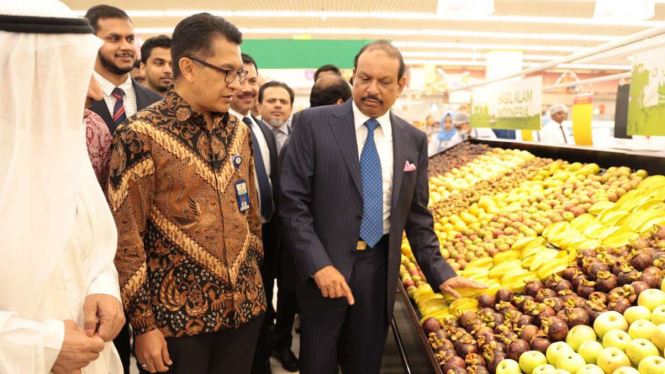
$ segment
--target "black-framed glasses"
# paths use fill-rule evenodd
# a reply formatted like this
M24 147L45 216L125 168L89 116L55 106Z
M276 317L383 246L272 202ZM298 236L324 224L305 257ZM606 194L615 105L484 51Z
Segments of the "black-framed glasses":
M241 68L237 70L231 69L225 69L221 68L209 63L192 57L187 57L194 61L199 63L204 66L225 74L225 83L232 83L238 76L239 83L243 83L248 73L248 71Z

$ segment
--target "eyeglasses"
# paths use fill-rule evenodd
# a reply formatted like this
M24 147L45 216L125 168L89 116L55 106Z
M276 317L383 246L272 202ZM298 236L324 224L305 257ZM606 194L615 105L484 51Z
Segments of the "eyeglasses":
M223 69L221 68L201 60L191 57L187 57L194 61L199 63L204 66L225 74L225 83L232 83L238 76L239 83L243 83L248 73L248 71L241 68L237 70L229 69Z

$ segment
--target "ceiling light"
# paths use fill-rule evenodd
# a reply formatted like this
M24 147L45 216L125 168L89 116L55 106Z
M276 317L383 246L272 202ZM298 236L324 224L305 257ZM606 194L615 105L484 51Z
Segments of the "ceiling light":
M437 9L436 13L439 15L451 16L462 15L491 15L494 11L494 0L438 0Z
M435 58L463 58L482 59L486 59L488 55L481 53L474 53L452 52L440 52L418 51L402 51L402 55L405 57ZM524 60L549 61L561 56L553 55L523 55Z
M486 66L486 61L466 61L444 60L433 60L411 59L405 59L405 64L410 65L418 65L431 64L449 66ZM594 64L562 64L547 70L560 69L575 69L598 70L631 70L631 65L616 65ZM523 67L532 67L542 65L539 63L523 63Z
M594 19L609 20L625 20L640 21L652 18L655 14L655 5L654 0L597 0L594 15Z

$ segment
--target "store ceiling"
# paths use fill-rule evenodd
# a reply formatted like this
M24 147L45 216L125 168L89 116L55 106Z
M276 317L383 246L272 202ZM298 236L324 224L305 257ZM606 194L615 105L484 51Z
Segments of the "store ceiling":
M370 39L387 38L397 43L411 65L430 63L445 67L457 66L468 67L482 65L488 51L504 49L523 50L525 63L534 64L570 54L575 51L599 45L665 23L665 0L656 0L656 16L651 20L639 22L616 21L612 22L598 22L593 19L595 0L495 0L495 13L489 17L472 16L461 19L436 16L437 0L284 0L280 1L270 0L109 0L108 4L127 10L138 32L145 38L159 34L169 34L178 21L189 14L201 11L218 12L241 28L246 39L295 38L330 39ZM630 64L627 53L614 56L605 56L599 61L586 61L587 66L578 66L575 70L612 71ZM99 3L94 0L62 0L81 15L90 7Z

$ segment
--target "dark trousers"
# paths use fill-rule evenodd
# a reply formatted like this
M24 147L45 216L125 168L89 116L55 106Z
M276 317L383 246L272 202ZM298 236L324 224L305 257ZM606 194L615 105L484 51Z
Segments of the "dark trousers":
M130 373L130 360L131 348L129 327L130 323L126 322L122 329L113 341L120 358L123 367L124 373ZM126 319L128 321L129 321L128 315Z
M266 298L268 306L265 314L265 318L260 329L260 333L257 345L254 354L253 363L251 371L252 374L263 374L267 372L270 358L273 351L273 334L272 329L274 324L275 312L272 305L274 286L274 278L269 271L265 271L262 267L261 273L266 294Z
M312 279L299 283L297 296L301 312L301 335L300 374L337 374L339 366L344 374L379 374L388 330L387 301L387 280L388 236L384 236L377 246L363 251L357 251L353 270L349 282L349 286L355 298L355 305L349 307L346 298L325 299Z
M172 374L245 374L250 373L254 353L262 323L264 319L264 314L257 318L242 325L238 329L231 328L205 334L173 338L166 338L169 354L173 363L167 373ZM142 374L149 373L146 371L141 371Z
M282 288L278 288L277 300L276 321L273 329L274 349L276 351L280 351L286 349L291 349L293 336L292 333L295 317L298 309L297 306L297 302L296 293Z

